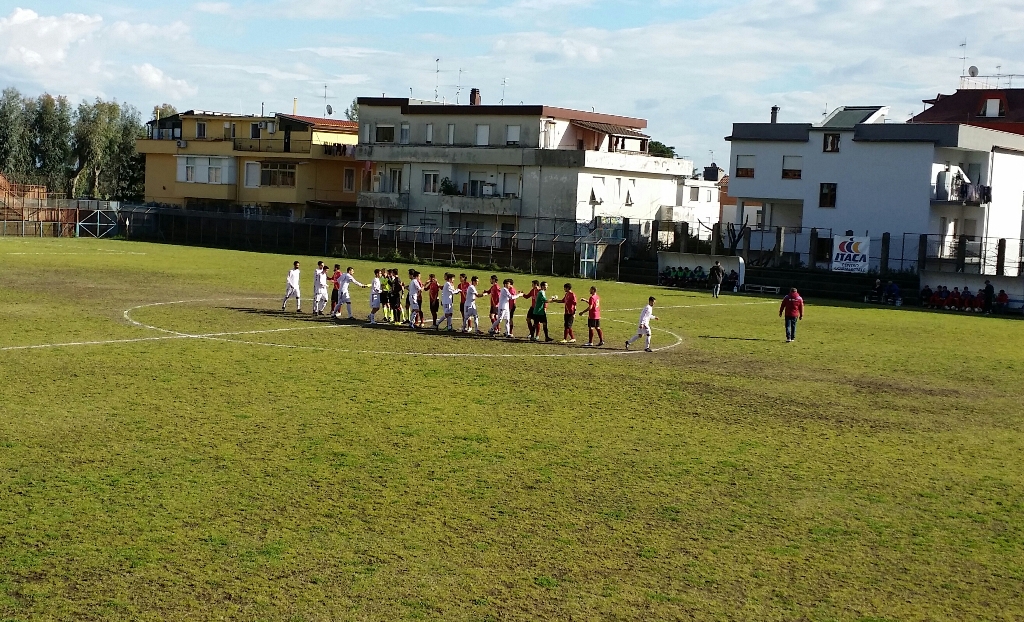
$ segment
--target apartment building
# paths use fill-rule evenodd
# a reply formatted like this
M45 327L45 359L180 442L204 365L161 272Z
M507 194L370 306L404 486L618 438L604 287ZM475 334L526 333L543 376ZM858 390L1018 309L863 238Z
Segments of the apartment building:
M475 88L467 106L401 98L359 98L360 132L356 158L370 162L369 189L359 193L358 205L375 210L378 222L407 225L550 233L574 233L578 222L593 223L597 219L656 219L664 206L676 206L680 180L692 176L692 161L648 156L647 122L641 119L545 106L515 105L483 105Z
M313 217L358 219L361 215L355 203L363 181L363 163L355 160L355 147L358 137L358 124L346 121L284 114L256 116L191 110L149 122L147 137L137 142L138 151L146 156L145 199L147 203L187 208L238 211L245 210L295 218Z
M735 123L728 139L732 143L728 194L736 199L736 208L726 215L726 222L743 223L754 227L827 228L840 235L849 229L860 235L901 234L905 233L1018 239L1021 235L1024 192L1024 136L979 126L956 123L889 123L886 106L840 107L819 123Z

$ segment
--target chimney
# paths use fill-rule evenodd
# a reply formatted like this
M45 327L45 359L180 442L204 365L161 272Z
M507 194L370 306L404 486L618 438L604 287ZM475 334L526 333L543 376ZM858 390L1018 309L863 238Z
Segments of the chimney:
M473 106L477 106L481 105L481 96L479 88L472 88L470 94L469 105Z
M771 108L771 123L775 125L778 121L778 114L780 110L780 107L776 105Z
M292 114L295 115L297 114L297 98L293 98L293 109Z

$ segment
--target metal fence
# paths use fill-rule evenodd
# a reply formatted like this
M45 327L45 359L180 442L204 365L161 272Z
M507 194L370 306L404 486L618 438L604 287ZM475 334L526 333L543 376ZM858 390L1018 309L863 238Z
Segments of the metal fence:
M119 207L117 202L87 200L71 200L49 197L44 198L20 197L15 201L0 201L0 236L41 237L111 237L119 233L117 216Z
M626 258L627 239L606 230L584 226L571 233L554 233L427 225L414 225L316 219L292 219L277 216L183 210L174 208L123 206L120 217L128 239L268 252L404 261L492 266L528 272L540 272L599 278L617 278L620 261Z

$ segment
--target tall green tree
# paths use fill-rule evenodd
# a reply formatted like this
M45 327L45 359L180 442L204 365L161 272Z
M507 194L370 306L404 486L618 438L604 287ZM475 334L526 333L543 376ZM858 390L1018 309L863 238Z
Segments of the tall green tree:
M344 115L347 120L357 122L359 121L359 108L358 99L354 98L351 103L349 107L344 111Z
M672 158L676 158L675 148L671 146L668 146L661 142L651 140L648 146L648 151L649 155L659 157Z
M34 168L31 156L31 142L29 124L26 114L25 99L17 89L7 87L0 96L0 173L10 181L16 183L30 183L34 175Z
M176 108L172 105L165 103L157 106L154 106L151 120L162 119L177 114Z
M44 94L30 103L28 113L31 120L32 157L36 165L36 181L46 185L51 192L70 193L73 175L74 157L72 146L73 136L72 108L64 96L54 97L48 94Z
M91 103L82 102L76 111L73 138L73 150L75 161L75 172L73 186L73 196L109 200L139 200L143 194L144 174L144 159L137 153L135 141L146 133L138 112L133 106L98 99Z

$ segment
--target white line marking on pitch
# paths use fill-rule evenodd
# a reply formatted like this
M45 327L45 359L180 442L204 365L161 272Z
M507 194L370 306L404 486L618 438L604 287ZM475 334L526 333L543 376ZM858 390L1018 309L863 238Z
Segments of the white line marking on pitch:
M200 339L292 349L341 352L345 353L442 357L494 358L531 357L544 358L574 356L599 356L637 354L643 350L584 351L569 353L468 353L408 352L337 349L314 346L304 346L225 338L234 336L278 333L322 329L349 328L355 325L338 324L245 331L206 333L185 333L142 323L131 317L131 312L139 309L160 306L206 302L226 302L236 300L276 300L276 298L256 297L182 300L143 304L125 310L122 315L126 321L137 327L165 333L167 336L84 341L0 347L0 351L11 351L83 346L94 346L180 339ZM663 306L657 309L670 309L774 304L773 300L739 303L721 303ZM677 340L669 345L652 349L656 352L671 349L683 344L683 337L666 329L651 327L654 331L667 333ZM641 308L605 309L605 313L635 311ZM610 320L619 323L631 323L624 320Z

